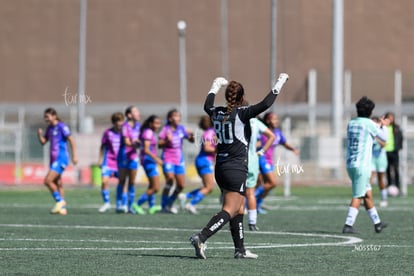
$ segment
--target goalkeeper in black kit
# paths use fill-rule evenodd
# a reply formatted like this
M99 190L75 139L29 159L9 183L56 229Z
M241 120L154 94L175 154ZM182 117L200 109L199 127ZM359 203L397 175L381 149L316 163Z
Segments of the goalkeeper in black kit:
M217 138L217 150L215 170L215 179L221 190L223 195L223 203L221 211L214 215L203 229L198 233L191 236L190 240L195 249L196 256L201 259L206 259L205 249L206 249L205 241L217 232L228 222L230 222L230 229L235 249L234 257L238 259L243 258L255 259L259 256L245 249L243 235L244 235L243 226L244 207L246 183L248 170L248 147L250 136L249 120L255 117L270 107L274 102L288 78L287 73L282 73L271 90L262 101L254 105L244 106L244 90L242 85L234 80L229 82L225 79L220 77L215 79L205 101L204 108L205 112L210 116ZM215 96L221 88L226 85L225 98L227 102L227 106L214 106Z

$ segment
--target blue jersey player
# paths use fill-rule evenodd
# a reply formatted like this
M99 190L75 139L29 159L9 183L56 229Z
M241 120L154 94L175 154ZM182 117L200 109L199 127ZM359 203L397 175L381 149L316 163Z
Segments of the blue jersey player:
M50 212L54 214L67 215L66 203L64 196L64 192L61 177L65 169L69 164L69 159L68 144L70 144L72 156L72 163L76 165L77 161L75 142L71 134L69 127L60 120L55 109L49 108L44 111L44 119L48 126L44 134L41 128L38 129L38 136L39 142L43 145L49 142L50 146L50 168L45 178L44 183L50 191L56 203Z

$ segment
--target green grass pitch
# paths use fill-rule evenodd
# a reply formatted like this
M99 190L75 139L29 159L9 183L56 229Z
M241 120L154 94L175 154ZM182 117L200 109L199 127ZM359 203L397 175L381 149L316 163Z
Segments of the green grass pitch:
M46 188L28 189L0 188L0 275L214 275L311 275L393 275L414 275L414 188L410 185L408 197L390 198L388 208L377 208L382 220L391 223L382 233L376 234L369 218L361 207L355 226L361 233L354 235L343 235L341 231L344 223L351 192L351 187L293 187L291 198L280 197L282 190L278 187L264 203L270 208L269 213L258 217L259 232L245 231L245 246L260 257L256 260L237 260L233 258L233 245L227 225L218 233L207 241L207 260L200 260L195 258L193 249L188 240L189 236L203 227L214 213L220 209L217 190L203 201L199 208L200 215L191 215L183 211L176 215L161 214L147 215L115 214L114 210L100 215L97 210L101 203L99 188L66 188L66 195L69 215L65 216L52 215L48 213L54 202ZM374 187L375 202L379 203L378 189ZM140 186L137 191L138 196L145 189ZM113 189L110 198L114 197Z

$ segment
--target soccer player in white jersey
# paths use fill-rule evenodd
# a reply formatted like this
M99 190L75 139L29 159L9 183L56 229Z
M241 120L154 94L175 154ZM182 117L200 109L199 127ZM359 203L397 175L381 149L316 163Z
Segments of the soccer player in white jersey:
M380 190L381 201L380 202L380 207L387 207L388 203L387 199L388 193L385 182L385 175L388 164L387 156L386 154L385 147L380 144L375 140L374 141L372 151L372 165L371 182L372 184L377 176L378 185ZM373 117L372 120L376 123L381 133L382 131L384 136L387 140L387 127L389 124L389 119L384 118L380 119L379 117Z
M352 199L348 211L345 224L342 233L358 233L353 227L356 220L361 202L364 201L364 205L373 224L376 233L380 233L387 225L381 221L373 202L372 189L370 183L373 141L377 140L380 144L384 145L386 139L383 134L369 117L370 117L375 105L373 101L364 96L356 103L357 117L349 121L347 128L347 146L346 165L348 174L352 182Z
M251 133L249 146L248 153L248 173L246 185L246 190L247 208L249 231L257 231L257 204L255 194L255 189L259 173L259 156L263 156L266 151L272 146L275 136L272 130L271 130L260 120L256 118L252 118L249 122L250 122ZM267 139L265 143L262 145L259 140L261 135L265 135ZM259 142L259 151L257 146Z

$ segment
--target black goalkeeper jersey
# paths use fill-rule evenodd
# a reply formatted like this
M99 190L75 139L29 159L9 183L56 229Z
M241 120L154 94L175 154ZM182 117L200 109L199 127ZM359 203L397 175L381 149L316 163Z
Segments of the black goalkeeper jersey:
M262 101L257 104L249 106L234 107L231 113L227 114L227 107L215 107L214 105L215 94L211 93L207 96L204 107L205 112L210 116L217 138L217 147L216 166L224 166L231 169L247 171L248 145L250 138L250 129L249 120L255 117L270 107L273 103L277 96L277 95L270 92Z

